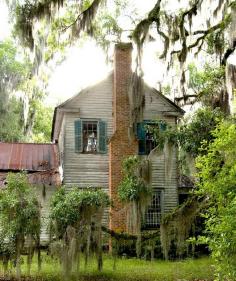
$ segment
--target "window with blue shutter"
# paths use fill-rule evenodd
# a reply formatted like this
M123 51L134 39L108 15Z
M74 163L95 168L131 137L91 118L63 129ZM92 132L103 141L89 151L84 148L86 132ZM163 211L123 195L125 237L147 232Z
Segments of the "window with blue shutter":
M98 147L98 151L101 153L106 153L107 151L107 129L106 122L102 121L100 121L98 122L99 130L99 136Z
M75 123L75 151L77 152L90 153L106 153L107 151L106 138L107 140L107 132L106 134L107 129L106 122L102 121L96 121L80 120L76 120Z
M82 122L81 120L77 120L74 122L75 132L75 151L77 152L81 152L83 151L82 134Z
M148 126L154 126L160 128L158 129L162 131L166 130L166 123L163 121L145 120L142 122L137 124L137 136L139 148L139 155L148 155L152 149L154 149L157 145L152 132L148 131Z
M84 120L82 121L83 129L83 152L86 153L96 153L98 149L97 147L98 141L98 121L90 121Z

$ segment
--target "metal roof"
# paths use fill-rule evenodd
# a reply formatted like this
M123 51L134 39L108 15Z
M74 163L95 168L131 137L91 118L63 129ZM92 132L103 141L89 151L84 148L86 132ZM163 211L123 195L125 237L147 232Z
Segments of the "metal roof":
M16 170L39 171L46 171L54 169L58 169L59 163L58 164L57 145L55 144L42 144L20 143L0 143L0 170Z

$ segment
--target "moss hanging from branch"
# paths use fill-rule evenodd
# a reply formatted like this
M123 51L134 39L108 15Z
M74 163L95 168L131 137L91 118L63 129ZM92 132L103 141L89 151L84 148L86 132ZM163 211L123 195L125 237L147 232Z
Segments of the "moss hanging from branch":
M207 206L207 198L199 198L193 195L184 203L178 207L171 213L163 217L160 228L161 244L163 251L165 259L168 259L171 245L174 244L176 248L177 255L182 256L183 254L188 252L188 245L187 240L194 225L196 218L200 213L203 208Z
M137 74L137 69L132 75L130 86L128 94L129 98L130 110L130 128L136 128L136 124L141 120L142 120L143 113L143 109L145 105L144 84L143 80L141 75ZM130 133L130 136L133 137L135 136L136 130L132 130Z
M52 201L50 218L51 216L51 236L54 241L50 244L51 253L61 260L63 276L69 278L71 271L74 266L76 270L79 270L81 253L84 255L85 262L85 266L87 265L91 250L96 254L98 266L98 270L101 270L102 266L102 245L101 226L104 208L109 205L109 199L106 193L98 189L89 189L73 188L70 192L66 192L64 188L61 188L55 195Z
M130 156L124 160L122 165L124 176L124 178L120 185L118 189L118 195L121 201L125 202L127 207L127 229L129 233L133 233L137 235L136 246L136 251L137 257L140 257L141 251L141 224L146 208L150 201L151 197L151 189L149 183L150 179L149 174L149 162L146 160L142 161L136 156Z
M15 10L16 18L15 30L22 40L24 44L32 49L34 45L33 31L35 20L39 20L43 18L47 18L50 20L54 15L56 10L63 6L65 1L63 0L47 0L43 1L35 1L34 3L27 1L22 5L18 4ZM99 6L105 1L103 0L94 0L86 9L79 13L79 9L82 5L78 6L78 15L75 21L66 27L64 31L72 27L72 36L79 36L80 32L86 30L90 35L92 32L92 22L95 16Z

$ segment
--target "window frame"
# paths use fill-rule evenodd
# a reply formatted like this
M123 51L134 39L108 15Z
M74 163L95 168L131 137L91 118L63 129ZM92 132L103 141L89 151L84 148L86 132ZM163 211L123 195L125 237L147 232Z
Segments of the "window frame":
M82 136L81 134L82 142L82 153L85 154L97 154L99 145L98 141L99 139L99 131L98 120L81 120L82 122ZM93 126L94 125L96 124L96 134L97 132L96 141L96 150L92 151L85 151L84 138L85 140L84 133L84 125L87 124L87 128L89 124ZM88 141L88 136L87 139Z
M95 118L79 118L75 120L74 121L74 130L75 144L74 142L75 147L75 151L76 153L87 154L107 154L107 122L103 120ZM97 147L96 151L84 151L84 147L83 126L85 122L87 123L91 122L92 123L96 123L97 125L97 142L96 147ZM102 130L102 135L101 133Z
M148 205L150 206L147 206L145 213L143 225L143 229L155 229L159 227L161 222L161 218L163 214L164 210L164 190L162 189L156 189L153 191L151 204ZM159 198L159 206L155 208L153 207L152 206L154 200L154 196L158 196ZM156 208L156 212L155 210Z
M166 129L166 125L167 125L166 121L162 120L144 120L141 122L137 123L137 128L136 128L138 144L138 155L149 155L150 152L158 145L158 141L153 138L153 148L149 149L151 146L150 140L147 139L147 135L150 134L147 129L146 126L152 126L157 127L162 131ZM148 143L149 140L149 145Z
M152 125L155 126L159 126L158 122L157 122L153 120L144 120L136 125L138 126L137 129L138 147L138 155L147 155L151 152L152 148L150 151L147 149L148 145L148 141L150 144L150 140L147 139L148 130L144 127ZM153 138L153 143L154 145L153 150L157 145L157 144L155 140ZM141 130L141 138L139 138L139 130ZM143 149L141 148L143 145Z

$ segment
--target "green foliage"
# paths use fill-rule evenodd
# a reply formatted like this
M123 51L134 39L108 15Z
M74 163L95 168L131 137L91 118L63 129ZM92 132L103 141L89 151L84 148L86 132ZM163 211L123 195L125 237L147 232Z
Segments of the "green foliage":
M61 187L56 193L53 197L51 204L51 212L50 216L52 221L56 223L58 237L62 237L63 236L68 226L77 227L79 222L87 217L91 218L90 217L98 212L99 209L103 209L109 205L109 199L107 194L101 190L92 188L84 189L74 187L70 192L66 193L65 188Z
M137 156L131 156L123 160L122 166L124 177L120 184L118 188L118 196L121 201L125 202L127 209L127 224L128 232L137 234L136 247L136 252L138 258L141 254L141 223L147 206L150 201L152 192L149 183L149 174L150 170L148 161L143 161Z
M162 87L162 94L165 96L167 96L171 94L171 88L170 84L166 84L168 85Z
M195 65L191 63L188 67L189 73L189 86L196 94L199 100L206 106L210 106L214 109L216 105L220 106L219 101L220 96L222 92L224 86L225 76L225 70L224 66L218 66L220 67L213 66L209 64L205 64L203 70L199 71Z
M122 182L119 187L119 196L121 200L125 202L136 201L140 200L144 193L145 194L149 194L149 191L146 186L143 180L139 178L133 177L126 177Z
M146 131L152 134L155 142L159 149L164 149L165 143L168 142L175 143L176 141L176 131L172 129L172 127L162 120L155 120L157 121L150 125L146 125Z
M16 88L23 80L23 79L27 78L29 74L30 68L31 67L29 61L23 61L19 58L17 58L17 47L10 41L3 41L1 42L0 43L0 97L3 98L3 95L9 93L9 92L12 88ZM1 103L1 109L4 104Z
M192 116L190 120L185 119L183 123L179 126L176 137L179 144L182 149L190 154L195 157L200 153L201 153L200 149L203 144L207 145L214 139L214 135L210 132L213 131L223 118L222 112L218 109L213 109L206 107L196 111Z
M115 3L115 9L110 7L110 9L105 7L101 10L98 13L93 25L93 36L98 44L99 45L107 52L110 45L112 41L120 42L121 41L122 29L119 25L119 16L127 10L128 3L126 1L122 0L116 0Z
M200 149L203 144L206 146L215 138L211 133L221 121L224 117L223 113L217 108L212 110L210 107L203 107L205 108L198 109L190 118L186 118L180 123L176 129L175 129L162 121L161 126L148 126L148 130L152 133L156 142L161 149L163 149L165 143L169 142L175 145L179 146L179 148L185 152L189 153L195 157L202 151ZM164 131L161 127L165 127ZM157 123L160 124L160 121Z
M11 236L17 237L18 235L22 236L31 235L35 238L37 238L39 233L40 224L39 219L39 205L31 186L29 184L27 178L25 174L14 174L10 173L7 177L7 188L1 189L0 203L1 218L1 222L3 226L3 232L4 232Z
M21 101L13 97L8 100L7 105L5 105L5 109L4 112L0 113L1 122L0 133L0 140L3 141L13 142L18 141L24 141L25 137L23 131L23 116L22 118L23 105Z
M0 256L6 264L10 260L16 260L17 270L17 276L20 277L20 268L21 266L20 257L23 250L26 238L32 239L34 241L35 245L38 244L40 233L40 207L32 188L28 183L26 175L22 173L14 174L9 173L7 177L7 187L0 190L0 235L1 239Z
M145 196L145 198L150 196L151 192L149 186L140 173L140 169L142 165L142 161L137 157L139 156L132 156L125 158L122 164L124 166L122 166L124 174L124 178L120 184L118 190L118 195L121 200L121 201L126 202L137 201L141 201Z
M167 261L171 254L175 256L182 257L186 255L194 255L195 248L194 247L194 242L196 239L195 228L196 230L196 218L199 216L200 210L204 209L207 205L204 199L199 197L189 193L188 199L171 212L163 216L160 227L161 240L161 244L164 256ZM190 235L192 235L191 239L188 239Z
M198 176L199 180L199 193L206 196L211 204L205 215L206 217L207 240L213 256L217 262L217 275L219 280L235 280L236 276L236 235L236 224L235 220L236 214L236 192L235 188L236 182L236 160L236 151L235 147L236 139L236 127L235 122L223 121L214 132L213 135L215 139L209 146L205 154L197 158L197 167L199 170Z
M53 108L49 107L46 107L43 103L39 101L35 106L35 117L32 130L32 136L33 142L39 143L42 142L50 142L51 138L52 123L53 113Z
M42 101L45 95L43 91L41 91L38 85L36 77L30 77L32 66L27 58L20 53L11 41L7 41L3 42L0 42L0 116L1 120L0 135L0 141L32 141L41 142L50 141L50 137L52 114L52 109L43 106ZM45 79L45 77L40 77L42 83ZM16 96L18 90L22 91Z
M86 265L91 251L96 254L97 260L98 270L102 270L102 239L101 226L104 208L109 206L109 197L104 191L93 188L83 189L74 187L70 192L66 192L64 188L61 188L54 196L51 205L51 212L50 216L51 220L51 234L55 241L50 245L51 253L55 255L60 259L62 266L62 271L65 278L70 276L73 267L75 264L78 272L80 261L80 257L81 253L84 253Z
M213 33L211 33L207 36L206 40L207 44L207 52L212 55L214 54L218 54L218 55L222 56L223 53L225 49L226 45L226 41L224 35L224 31L222 30L220 30Z
M1 120L0 137L0 141L18 141L24 139L23 132L23 112L23 104L21 100L14 97L14 93L13 92L19 89L24 80L28 78L31 66L27 59L21 60L17 49L11 41L4 41L0 43L0 116Z
M198 259L189 259L178 261L165 261L157 260L153 261L143 260L122 257L117 260L116 270L113 269L113 259L107 254L104 258L104 268L102 272L98 272L96 266L96 261L92 258L90 266L86 268L82 267L79 276L75 272L70 279L72 281L118 281L122 280L137 281L162 281L185 280L191 281L196 280L212 281L214 277L214 263L212 259L206 257ZM47 253L43 253L42 258L44 262L40 274L37 270L37 265L36 260L33 260L31 277L33 280L38 279L42 281L64 281L65 279L60 276L60 263L56 260L47 255ZM27 269L25 266L25 260L24 258L22 267L23 275L27 277ZM0 276L1 274L1 263L0 265ZM9 273L11 277L13 274Z

